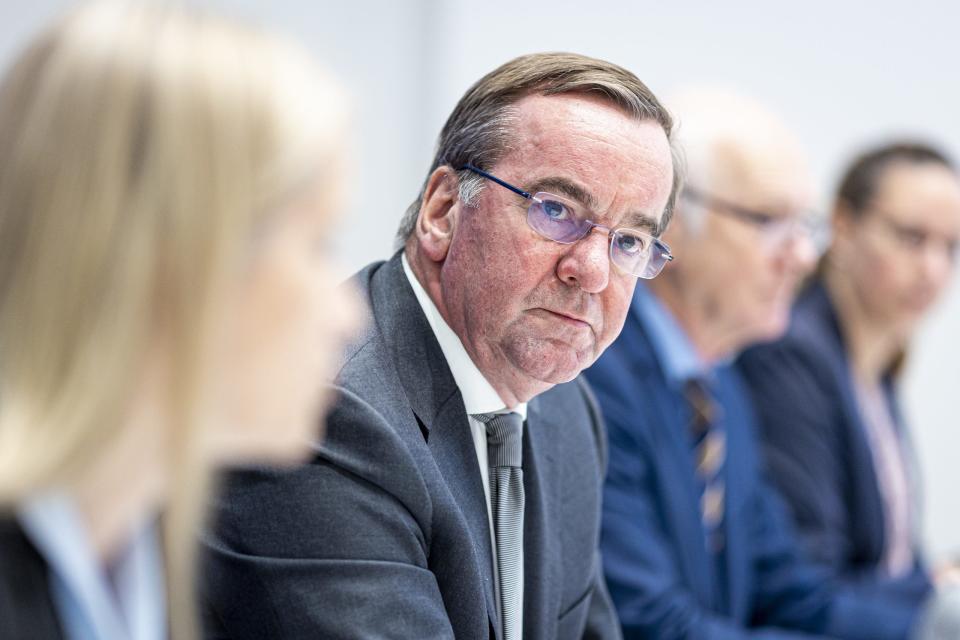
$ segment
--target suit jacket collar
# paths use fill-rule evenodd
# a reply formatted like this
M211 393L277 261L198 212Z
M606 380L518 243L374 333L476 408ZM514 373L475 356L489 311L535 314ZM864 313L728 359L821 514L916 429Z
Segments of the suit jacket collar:
M836 308L822 279L818 278L811 281L798 298L795 307L793 321L826 341L826 345L842 399L842 410L848 421L854 426L857 440L851 445L860 449L862 465L853 469L860 479L858 483L863 488L865 500L861 506L863 512L860 516L864 530L877 532L873 538L876 546L865 553L879 558L885 545L884 508L883 498L876 480L877 474L864 420L860 407L847 347ZM905 430L901 411L895 395L895 377L889 373L882 382L887 402L910 467L916 467L910 441Z
M700 357L691 341L668 308L642 283L638 283L631 306L631 312L644 328L650 339L650 344L666 380L674 387L681 388L686 381L693 379L709 379L712 375L711 367Z
M458 504L469 529L486 589L484 595L491 624L499 639L499 614L494 599L491 545L485 495L463 399L437 340L406 276L398 253L376 270L372 278L369 295L378 332L391 352L402 387L435 461ZM555 636L561 569L549 561L560 556L555 530L564 524L557 521L560 466L557 459L555 431L564 428L561 417L538 397L528 402L523 441L523 468L526 500L524 522L524 638L549 638Z
M453 377L460 391L469 414L491 413L503 410L505 406L502 400L492 386L471 359L460 339L448 325L411 269L405 255L401 252L401 261L405 275L433 333L436 338ZM520 403L513 411L526 418L526 403Z
M374 274L370 294L374 317L381 335L392 353L399 379L407 399L437 465L460 509L472 537L474 553L484 581L486 606L493 630L499 629L498 608L495 604L491 544L485 494L463 399L437 340L403 270L399 251Z
M693 459L687 430L683 428L689 411L678 389L670 385L649 328L639 314L633 314L627 322L636 323L633 332L640 344L631 353L635 358L636 371L642 372L636 381L641 388L649 390L657 396L649 405L649 423L660 426L652 430L653 448L664 455L656 457L654 467L659 478L658 485L665 488L662 506L665 522L675 540L689 540L689 532L702 531L703 527L698 505L700 498L693 471ZM679 561L692 589L698 594L698 601L718 607L715 564L704 544L692 544L679 555Z

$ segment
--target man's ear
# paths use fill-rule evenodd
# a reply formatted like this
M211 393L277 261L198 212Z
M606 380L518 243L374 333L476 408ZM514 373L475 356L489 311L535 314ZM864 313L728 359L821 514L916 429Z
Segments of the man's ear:
M428 179L415 229L417 239L420 250L432 261L441 262L445 259L456 227L459 201L458 182L456 174L450 167L442 166L434 171Z

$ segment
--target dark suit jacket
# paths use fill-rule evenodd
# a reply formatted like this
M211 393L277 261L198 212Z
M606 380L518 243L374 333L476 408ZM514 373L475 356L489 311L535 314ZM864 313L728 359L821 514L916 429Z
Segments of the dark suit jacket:
M884 547L884 509L865 428L860 415L841 331L832 305L822 284L815 280L797 300L788 333L778 342L753 348L742 355L738 364L749 386L760 420L760 435L770 474L789 504L809 553L853 587L918 604L931 590L927 572L920 562L903 578L892 580L882 577L877 571ZM887 381L887 397L899 428L903 429L891 379Z
M326 437L308 466L286 473L253 470L234 474L219 505L215 534L208 539L207 586L210 638L427 638L488 639L498 629L486 504L476 454L462 398L426 319L404 275L398 253L391 261L369 266L354 278L371 308L366 333L350 347L336 384L340 397L328 420ZM529 402L523 441L523 465L525 492L525 576L524 639L619 637L613 610L601 577L598 552L600 498L605 449L602 424L585 383L576 381L556 387Z
M725 548L716 558L707 551L689 432L691 413L681 389L668 381L640 315L631 310L620 337L587 373L603 409L609 435L610 461L604 491L602 549L608 584L627 638L687 639L796 638L804 633L867 640L905 638L914 612L882 606L833 591L821 575L799 556L786 513L775 491L764 482L755 441L752 411L737 374L728 367L719 367L713 390L722 408L722 422L727 435L727 459L723 471L726 490L724 524Z
M47 563L26 536L13 517L0 515L0 637L4 640L60 640L64 638L56 608L50 594Z

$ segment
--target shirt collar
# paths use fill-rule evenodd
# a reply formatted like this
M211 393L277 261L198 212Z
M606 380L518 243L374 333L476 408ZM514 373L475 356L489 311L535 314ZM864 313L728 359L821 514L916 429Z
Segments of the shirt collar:
M116 595L110 586L106 571L99 563L78 510L72 499L62 492L51 491L32 496L19 505L17 515L25 533L47 562L51 575L51 591L63 624L72 638L159 640L166 636L166 613L163 562L155 526L147 522L134 537L128 547L115 561Z
M404 272L439 344L448 366L461 393L467 413L471 415L502 412L507 410L504 402L473 362L456 333L448 325L421 284L413 273L405 254L401 254L401 260ZM519 414L526 420L527 403L521 403L509 410Z
M630 310L646 329L650 338L657 357L669 382L678 388L691 379L703 380L712 378L712 368L698 354L689 338L667 307L642 283L638 283Z

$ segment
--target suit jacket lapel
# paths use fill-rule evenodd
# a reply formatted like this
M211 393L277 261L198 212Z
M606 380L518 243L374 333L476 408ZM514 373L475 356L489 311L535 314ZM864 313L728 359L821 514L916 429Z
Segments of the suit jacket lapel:
M699 507L700 493L696 483L687 424L690 418L683 396L669 386L645 327L640 323L638 358L647 355L651 361L637 363L638 371L642 372L637 387L650 395L647 405L653 414L649 419L652 426L653 451L659 453L650 460L656 471L657 482L661 492L659 505L672 537L684 546L684 552L679 555L679 561L692 589L697 593L699 601L715 606L716 593L714 563L707 552Z
M381 333L392 344L397 370L406 395L436 463L460 509L471 535L474 552L484 581L487 609L493 629L499 629L498 607L494 601L491 541L485 494L473 440L463 401L440 347L407 279L398 252L377 274L381 285L374 288L374 308L393 307L390 312L376 313L375 318L381 323Z
M876 482L876 471L866 429L857 398L843 334L836 311L823 283L818 281L805 292L798 305L811 314L820 326L820 333L830 344L830 352L836 355L832 363L842 399L842 410L849 422L854 425L855 433L850 440L850 465L857 486L863 488L861 495L864 499L857 505L858 513L853 516L862 522L861 531L876 533L863 542L865 548L861 551L871 557L879 558L885 543L885 533L883 509L883 500Z
M427 425L430 433L428 445L442 474L461 509L471 534L474 551L483 577L488 614L494 629L499 631L499 608L495 602L490 531L486 499L478 464L477 455L461 396L458 391L450 400L442 405L436 415Z

